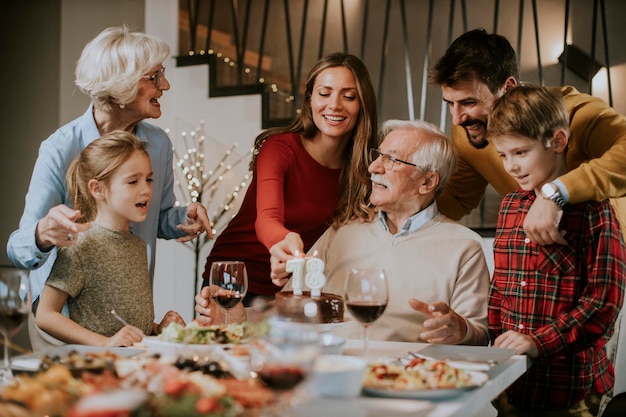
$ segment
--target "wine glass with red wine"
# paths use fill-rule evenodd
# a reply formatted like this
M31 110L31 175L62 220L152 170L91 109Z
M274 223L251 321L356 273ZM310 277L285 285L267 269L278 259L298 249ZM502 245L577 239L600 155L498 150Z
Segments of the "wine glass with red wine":
M28 275L28 272L20 269L9 267L0 267L0 332L3 336L4 352L4 357L2 367L0 370L0 387L7 385L12 381L13 377L9 348L11 336L15 334L23 322L27 319L29 311L31 307L31 294Z
M367 360L369 356L368 349L368 329L385 311L388 301L388 284L385 271L381 269L350 268L345 284L345 292L344 297L346 305L352 316L364 326L364 354Z
M210 280L210 287L212 297L219 306L224 310L225 316L225 324L229 324L229 313L236 305L242 301L247 291L248 285L247 271L244 262L240 261L216 261L211 265Z
M310 327L299 324L292 325L274 326L270 329L269 334L256 342L251 350L251 368L265 385L273 391L275 398L272 416L289 416L290 397L293 390L307 378L313 367L314 362L319 353L320 348L319 341L319 333Z

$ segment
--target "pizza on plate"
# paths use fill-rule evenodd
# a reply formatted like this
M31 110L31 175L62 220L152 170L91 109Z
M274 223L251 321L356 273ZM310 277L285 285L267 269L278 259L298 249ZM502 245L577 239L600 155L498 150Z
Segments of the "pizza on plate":
M414 357L408 364L403 364L398 361L388 362L381 361L369 363L366 369L364 380L364 387L402 390L423 390L463 388L474 385L470 373L462 369L456 368L443 361L432 361Z

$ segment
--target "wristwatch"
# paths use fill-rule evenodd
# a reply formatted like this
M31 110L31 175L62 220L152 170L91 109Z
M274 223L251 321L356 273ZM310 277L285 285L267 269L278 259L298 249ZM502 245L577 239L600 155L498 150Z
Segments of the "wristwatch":
M558 207L562 208L567 205L567 201L563 197L558 188L555 184L550 182L545 184L541 187L541 194L542 198L553 201Z

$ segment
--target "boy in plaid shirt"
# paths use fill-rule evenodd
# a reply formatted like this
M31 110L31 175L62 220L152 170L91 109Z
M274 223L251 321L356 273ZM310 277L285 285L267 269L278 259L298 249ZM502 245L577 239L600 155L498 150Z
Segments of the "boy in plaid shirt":
M533 359L533 365L495 402L500 416L593 416L584 400L593 392L611 395L614 379L613 365L607 358L605 346L610 337L623 302L626 269L624 262L626 251L618 222L608 200L600 202L591 201L568 205L555 190L551 181L567 172L565 158L569 136L569 121L562 97L545 88L521 85L512 89L497 100L489 116L487 137L504 163L504 169L520 184L520 189L506 195L501 204L494 243L494 273L490 287L488 320L491 340L495 347L510 348ZM523 225L530 206L536 198L549 199L563 209L559 226L569 244L542 246L532 243L525 235Z

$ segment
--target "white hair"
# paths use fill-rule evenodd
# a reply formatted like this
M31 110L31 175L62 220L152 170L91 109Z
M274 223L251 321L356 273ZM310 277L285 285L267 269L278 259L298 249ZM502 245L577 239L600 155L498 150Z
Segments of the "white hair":
M438 174L440 179L436 192L438 192L444 187L451 176L455 171L457 166L457 159L455 150L451 141L436 125L422 120L401 120L391 119L384 122L381 128L381 137L384 138L392 131L401 129L406 130L413 130L420 141L420 145L412 155L412 162L416 164L418 168L424 171L434 172Z
M127 25L106 28L85 46L77 63L75 74L76 78L75 83L82 92L90 97L94 105L106 111L110 110L112 104L127 104L133 101L137 95L140 79L154 67L163 63L169 57L170 49L166 42L156 37L139 32L131 31Z

